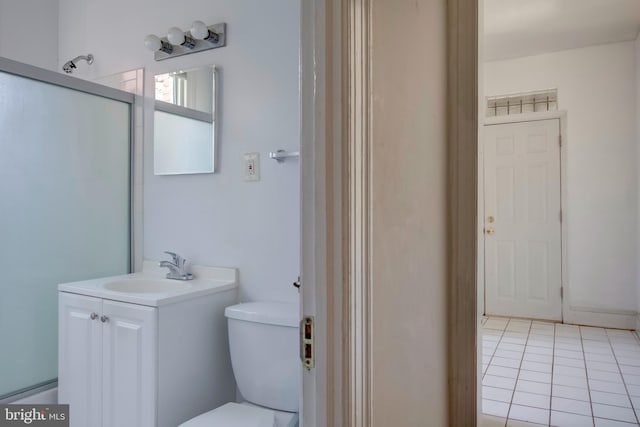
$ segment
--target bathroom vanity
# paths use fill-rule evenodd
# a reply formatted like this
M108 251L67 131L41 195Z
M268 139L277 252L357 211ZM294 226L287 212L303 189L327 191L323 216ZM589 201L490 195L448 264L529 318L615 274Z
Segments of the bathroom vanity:
M235 385L229 356L225 307L237 303L237 269L192 266L195 280L184 281L164 279L165 270L161 270L152 262L145 261L142 273L63 284L59 285L59 403L70 404L71 427L173 427L201 413L235 399Z

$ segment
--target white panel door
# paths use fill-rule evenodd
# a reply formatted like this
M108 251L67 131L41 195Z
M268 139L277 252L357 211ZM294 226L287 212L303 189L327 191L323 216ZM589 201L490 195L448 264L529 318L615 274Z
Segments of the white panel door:
M70 427L101 426L102 388L102 337L101 333L102 327L99 317L101 310L101 299L67 293L59 293L59 347L58 402L70 405Z
M561 285L561 253L560 132L558 119L485 126L484 136L484 166L485 290L486 314L555 320L562 320Z
M103 427L153 427L156 422L156 339L156 308L105 300L102 308L103 340Z

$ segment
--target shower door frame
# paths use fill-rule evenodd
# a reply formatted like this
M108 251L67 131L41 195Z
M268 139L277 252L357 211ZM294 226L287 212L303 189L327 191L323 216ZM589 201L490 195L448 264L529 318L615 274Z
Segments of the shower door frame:
M136 215L134 207L138 205L143 194L135 188L141 188L142 178L142 159L134 158L136 147L143 141L136 141L135 135L136 113L136 106L142 105L142 98L133 94L84 80L64 75L60 73L19 62L0 56L0 72L9 74L108 99L125 103L129 105L129 187L129 251L128 272L138 271L141 267L142 252L140 243L142 235L142 214ZM57 378L22 389L16 390L0 399L0 404L10 403L57 387Z

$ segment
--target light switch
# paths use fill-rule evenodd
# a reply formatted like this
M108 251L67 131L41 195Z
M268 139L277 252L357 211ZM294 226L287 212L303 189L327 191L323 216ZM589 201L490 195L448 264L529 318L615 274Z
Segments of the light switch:
M260 181L260 168L259 153L244 153L244 181Z

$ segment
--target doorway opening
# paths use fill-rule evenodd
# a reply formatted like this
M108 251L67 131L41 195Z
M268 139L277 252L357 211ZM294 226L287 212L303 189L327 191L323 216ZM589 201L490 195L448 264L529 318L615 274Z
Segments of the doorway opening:
M640 130L640 3L623 0L612 3L605 0L565 1L483 0L479 17L477 295L482 353L478 355L478 380L484 422L490 425L548 425L559 426L640 425L640 339L637 334L640 302L639 234ZM487 108L495 99L515 99L515 94L529 94L538 91L553 93L553 108L523 110L521 105L506 105L500 114Z

